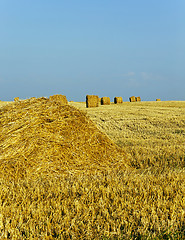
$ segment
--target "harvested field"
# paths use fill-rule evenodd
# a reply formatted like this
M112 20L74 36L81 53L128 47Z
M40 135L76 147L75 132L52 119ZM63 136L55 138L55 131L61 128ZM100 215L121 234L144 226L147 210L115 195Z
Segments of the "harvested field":
M184 142L185 124L184 120L185 112L185 102L143 102L136 104L125 103L118 105L101 106L97 108L86 108L86 103L78 103L72 102L67 105L63 105L56 101L40 98L7 104L0 109L0 162L0 185L2 190L0 194L0 238L5 239L132 239L185 239L185 157ZM117 143L117 148L113 142Z
M174 165L184 163L185 147L185 102L157 102L142 102L133 105L128 102L118 105L112 105L105 107L101 106L96 109L85 109L85 104L74 103L75 106L85 111L96 124L100 130L104 132L119 146L123 148L125 152L130 154L134 163L136 160L136 166L144 167L156 165L161 166L169 164L173 162ZM169 161L166 161L167 157Z
M10 104L14 103L12 101L10 102L4 101L0 101L0 108L10 103Z

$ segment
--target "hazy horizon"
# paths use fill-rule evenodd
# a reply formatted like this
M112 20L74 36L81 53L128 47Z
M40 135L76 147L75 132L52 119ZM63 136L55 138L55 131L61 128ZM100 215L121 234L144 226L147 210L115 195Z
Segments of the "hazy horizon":
M48 97L55 94L62 94L67 96L68 101L85 101L86 94L92 94L110 97L112 102L115 96L121 96L125 102L131 95L140 96L143 101L150 101L160 98L165 101L175 100L184 101L185 97L185 18L185 1L181 0L174 1L170 0L153 0L149 1L145 0L138 1L134 0L128 1L115 0L89 1L82 0L76 1L58 1L40 0L24 1L0 0L0 100L9 101L15 97L26 98L44 96Z

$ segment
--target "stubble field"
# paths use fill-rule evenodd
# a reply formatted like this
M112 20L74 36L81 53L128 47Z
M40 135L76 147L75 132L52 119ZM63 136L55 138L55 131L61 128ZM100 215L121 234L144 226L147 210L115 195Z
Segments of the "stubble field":
M142 168L156 166L163 167L168 165L171 166L183 166L184 162L185 146L185 102L179 102L135 102L134 103L126 102L119 104L113 104L106 106L99 106L99 108L85 108L85 103L69 103L85 111L96 124L99 129L104 132L119 146L128 154L134 167L138 168Z
M0 188L0 233L1 239L185 239L185 102L147 102L125 103L117 105L113 104L96 108L85 108L85 103L70 102L68 106L72 106L86 113L99 129L104 133L119 147L118 152L122 154L124 161L119 167L113 168L110 164L106 166L106 159L101 159L103 168L88 168L81 170L77 169L68 171L64 174L55 172L38 172L33 176L28 172L22 179L16 171L14 178L7 176L8 167L10 163L4 154L2 147L4 142L0 141L1 152L0 159L7 168L1 168ZM21 129L15 130L14 137L17 133ZM27 164L28 158L23 164Z

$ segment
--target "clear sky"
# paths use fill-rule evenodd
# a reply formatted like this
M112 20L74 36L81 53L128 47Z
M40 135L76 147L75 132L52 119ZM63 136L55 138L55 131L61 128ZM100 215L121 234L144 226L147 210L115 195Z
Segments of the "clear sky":
M115 96L122 96L125 102L131 95L140 96L142 100L149 101L159 98L163 100L185 100L185 0L179 0L67 0L0 0L0 100L11 100L15 97L25 98L47 96L57 94L66 95L68 100L79 101L85 101L86 94L92 94L110 97L112 102Z

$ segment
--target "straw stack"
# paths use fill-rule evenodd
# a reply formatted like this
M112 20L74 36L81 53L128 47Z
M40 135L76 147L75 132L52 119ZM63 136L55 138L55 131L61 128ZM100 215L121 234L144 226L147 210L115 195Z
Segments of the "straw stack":
M140 95L139 97L136 97L136 101L138 102L141 101Z
M98 107L99 105L99 97L96 95L86 95L86 107L89 108L94 107Z
M15 103L17 101L19 101L19 97L15 97L14 99Z
M68 103L67 99L65 95L55 94L57 95L50 96L49 99L50 101L54 101L61 102L59 103L66 105L64 104L68 104Z
M115 97L114 100L115 105L116 104L121 103L123 103L123 101L122 97Z
M110 105L110 98L108 97L102 97L101 100L101 105Z
M129 98L130 102L136 102L136 98L137 97L133 96Z
M40 98L36 99L29 99L6 105L1 108L0 115L1 122L0 127L0 145L4 147L0 147L0 176L5 175L16 177L24 177L29 175L36 176L41 173L45 175L57 174L70 171L87 170L110 169L115 168L121 164L125 164L123 153L105 134L101 132L85 113L67 104L63 105L56 101L51 101L46 98Z

